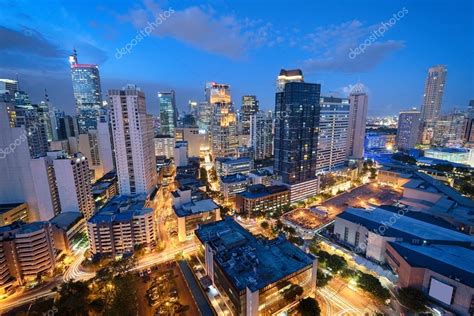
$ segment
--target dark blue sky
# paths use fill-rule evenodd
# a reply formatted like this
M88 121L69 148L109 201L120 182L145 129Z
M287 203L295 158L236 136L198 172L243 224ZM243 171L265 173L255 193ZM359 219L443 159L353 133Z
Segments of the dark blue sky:
M22 88L31 94L33 101L40 101L44 88L48 89L50 97L55 105L71 113L74 109L67 57L74 46L78 50L79 62L100 64L104 96L108 88L119 88L128 83L137 83L146 92L148 112L157 113L157 90L176 89L179 108L185 108L189 99L203 100L206 81L230 83L236 107L240 107L242 94L257 94L263 108L273 109L275 80L280 68L302 68L307 82L321 82L323 94L346 95L351 86L359 82L364 84L370 96L369 114L395 114L401 109L417 106L421 103L427 69L432 65L445 64L449 70L442 110L466 107L469 99L474 99L474 37L473 6L471 0L367 1L281 1L214 1L207 3L192 1L102 1L98 3L91 1L0 1L0 77L14 77L18 74ZM117 51L133 40L160 12L164 18L153 28L153 32L136 43L129 53L120 57ZM399 12L401 17L392 25L386 28L383 36L374 36L372 32ZM348 53L366 40L371 43L364 52L351 59Z

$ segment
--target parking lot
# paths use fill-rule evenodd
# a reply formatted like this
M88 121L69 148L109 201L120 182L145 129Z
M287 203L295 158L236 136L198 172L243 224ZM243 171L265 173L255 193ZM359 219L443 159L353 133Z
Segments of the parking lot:
M370 206L376 206L389 204L390 205L399 200L402 194L401 191L395 191L391 186L383 186L376 183L369 183L356 188L336 196L323 202L322 205L328 208L329 218L332 219L347 208L350 207L360 207L364 208Z

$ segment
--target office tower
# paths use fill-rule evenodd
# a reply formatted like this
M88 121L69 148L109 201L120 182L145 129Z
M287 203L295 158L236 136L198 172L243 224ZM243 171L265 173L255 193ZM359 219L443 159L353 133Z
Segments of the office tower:
M18 91L18 82L17 80L5 79L0 79L0 93L3 93L8 92L10 96L14 96L15 92Z
M38 104L38 110L40 118L44 124L45 126L46 131L47 139L49 142L53 140L52 121L51 113L52 109L52 106L50 102L49 97L46 90L45 91L45 96L44 100L39 103L41 104Z
M76 107L78 118L78 125L79 133L86 133L91 129L97 129L97 120L99 117L102 106L101 84L98 65L92 64L79 64L76 51L74 50L72 55L70 55L69 59L71 70L72 81L74 96L76 103Z
M396 139L396 145L399 150L405 151L415 147L418 140L418 136L420 124L420 111L414 110L410 110L406 111L401 111L399 114L398 125Z
M193 100L190 100L188 101L189 113L196 118L198 117L199 110L198 106L198 102Z
M474 100L470 100L470 102L468 106L467 117L466 127L464 137L464 139L468 146L471 147L474 145Z
M460 147L464 144L464 136L466 128L466 125L468 121L467 114L462 112L454 111L448 114L438 116L433 123L433 137L431 141L431 145L439 147L449 147L453 148Z
M350 105L349 122L348 131L347 154L350 158L357 159L362 159L364 156L364 147L366 124L367 113L368 103L368 95L361 91L355 90L350 93L349 100Z
M17 91L15 94L15 106L10 108L10 122L16 127L23 127L27 132L28 143L30 151L30 155L32 158L44 156L48 150L47 122L45 116L40 108L36 105L31 104L27 93L23 91Z
M161 130L161 134L165 135L169 135L174 136L174 130L177 125L177 119L178 115L176 105L175 97L175 93L172 89L170 92L158 92L159 107L160 115Z
M349 99L345 98L340 98L332 97L320 97L319 129L317 151L317 165L316 169L318 174L334 170L344 165L346 160L346 149L349 124L349 116L350 110Z
M211 108L210 137L211 151L213 158L232 156L236 154L238 145L237 132L237 126L236 115L233 108L230 91L230 86L226 84L220 84L212 82L206 84L206 99Z
M256 97L255 95L246 95L242 97L242 103L240 115L240 120L242 123L242 134L246 135L250 134L250 117L259 111L259 102Z
M281 69L279 76L277 77L276 90L278 92L282 92L284 89L286 83L291 82L304 82L303 72L299 69L289 70Z
M318 189L318 181L316 177L317 146L319 122L320 103L320 85L302 82L302 74L300 70L282 70L277 80L277 86L275 110L274 169L275 174L280 178L282 182L290 186L292 203L316 194ZM283 78L292 78L289 81Z
M190 157L201 157L201 150L206 150L209 146L207 134L203 131L196 127L180 127L175 129L175 141L188 141L188 153Z
M145 95L141 90L134 85L129 85L121 90L109 90L109 97L111 109L111 113L112 131L115 151L116 165L120 194L150 193L157 183L157 179L153 141L154 132L152 122L152 116L146 113Z
M27 202L31 213L30 220L35 220L38 218L37 213L37 206L33 183L31 182L32 176L30 168L30 154L27 133L25 129L21 127L11 127L10 123L8 109L13 107L9 94L0 94L0 169L1 173L0 180L0 203L2 204Z
M191 114L185 114L181 119L178 125L181 127L188 128L197 127L197 122L195 117Z
M209 130L210 126L211 119L212 113L212 108L210 104L206 101L201 101L203 102L199 102L198 107L198 127L203 130Z
M176 141L174 149L174 153L173 158L174 156L174 162L176 167L183 167L188 165L188 142L186 141Z
M438 65L433 67L429 68L428 72L428 76L426 80L424 92L424 97L422 106L421 111L421 122L431 121L437 118L440 112L445 85L447 70L444 65Z
M271 112L258 111L250 116L250 146L252 149L253 159L258 160L266 159L272 157L273 153L273 118Z

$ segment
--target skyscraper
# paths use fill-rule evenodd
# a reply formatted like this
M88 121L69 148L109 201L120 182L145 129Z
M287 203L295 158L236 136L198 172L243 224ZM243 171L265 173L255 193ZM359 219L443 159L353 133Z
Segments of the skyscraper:
M246 95L242 97L241 116L240 118L242 123L242 134L246 135L250 134L250 118L251 116L259 111L259 102L256 97L255 95Z
M281 181L290 186L292 202L304 199L317 193L318 183L316 176L317 147L318 139L320 104L320 84L301 82L303 77L301 70L282 70L277 80L277 86L275 110L274 167L275 174L280 177ZM283 77L288 78L286 83Z
M97 120L99 117L102 106L101 84L98 65L92 64L80 64L79 65L75 49L73 53L69 58L74 96L76 103L76 107L78 118L78 126L80 134L86 133L91 129L97 129Z
M426 80L424 92L424 97L422 106L421 111L421 122L432 121L439 115L442 103L442 99L444 91L447 72L446 66L442 65L439 65L429 68L428 72L428 76Z
M258 160L269 158L273 155L273 118L271 112L258 111L250 116L250 145L252 148L253 155L253 159Z
M349 120L347 150L347 155L354 159L362 159L364 156L364 147L366 124L367 113L368 103L368 95L358 89L351 92L349 98L350 107Z
M176 105L175 96L175 92L172 90L168 92L158 92L159 108L160 113L161 133L163 135L167 135L174 136L174 130L177 125L177 119L178 115Z
M18 91L18 82L17 80L7 79L0 79L0 93L3 93L8 92L10 96L14 96L15 92Z
M346 160L346 148L348 135L349 117L350 110L349 99L345 98L329 97L321 97L320 102L319 128L317 154L317 173L324 173L335 169L344 165Z
M406 111L402 111L399 113L398 124L396 139L396 145L399 150L408 150L412 148L416 145L419 136L420 116L420 111L414 110L410 110Z
M474 146L474 100L470 100L468 107L466 127L464 137L465 141L469 147L470 147Z
M237 132L237 126L236 115L233 108L229 85L225 84L213 83L206 84L206 96L207 102L210 106L211 110L210 131L210 137L211 151L213 158L232 156L236 154L238 145Z
M120 194L150 193L156 185L157 181L153 141L154 134L152 116L146 113L145 95L141 90L134 85L129 85L121 90L110 90L108 92L111 108L111 114L112 130L116 161L116 167Z

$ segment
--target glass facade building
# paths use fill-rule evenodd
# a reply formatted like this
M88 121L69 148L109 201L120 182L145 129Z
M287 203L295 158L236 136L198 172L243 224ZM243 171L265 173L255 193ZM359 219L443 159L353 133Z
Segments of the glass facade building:
M174 136L175 129L177 125L177 111L175 99L175 93L172 89L170 92L159 92L158 95L160 115L160 129L162 135L167 135Z

